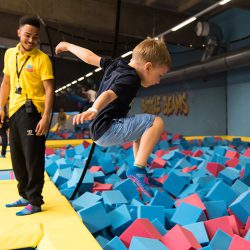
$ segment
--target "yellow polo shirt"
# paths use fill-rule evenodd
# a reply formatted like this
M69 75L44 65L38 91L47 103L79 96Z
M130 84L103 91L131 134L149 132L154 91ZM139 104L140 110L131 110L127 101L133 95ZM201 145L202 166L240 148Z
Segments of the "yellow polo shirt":
M8 49L5 54L4 61L4 66L3 73L10 77L10 88L9 111L9 115L10 117L21 107L25 104L26 98L31 99L39 112L44 113L45 91L43 85L44 80L54 79L51 61L47 55L41 51L39 49L35 48L31 51L24 54L20 53L20 43L16 47ZM18 83L18 78L16 70L16 57L17 55L18 73L23 65L24 64L24 66L20 74L19 81L19 85ZM22 93L20 94L15 93L18 84L22 89ZM29 55L29 59L24 63L27 58Z

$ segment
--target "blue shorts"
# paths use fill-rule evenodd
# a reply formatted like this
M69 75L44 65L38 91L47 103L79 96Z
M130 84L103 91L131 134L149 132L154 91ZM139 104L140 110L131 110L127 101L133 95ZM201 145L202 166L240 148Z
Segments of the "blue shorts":
M126 142L135 141L140 138L147 129L151 127L155 119L155 115L147 114L139 114L135 115L122 118L115 119L114 118L110 127L99 139L95 141L95 143L101 146L108 146L121 145Z

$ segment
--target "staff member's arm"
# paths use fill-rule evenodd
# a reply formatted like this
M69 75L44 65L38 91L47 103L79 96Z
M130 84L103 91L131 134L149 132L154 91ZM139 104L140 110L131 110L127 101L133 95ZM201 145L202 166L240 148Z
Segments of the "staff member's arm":
M41 119L37 125L35 131L37 136L45 135L49 128L49 126L52 110L53 103L54 97L54 83L53 79L48 79L50 80L45 80L44 79L43 84L45 91L45 108L44 113Z
M4 74L1 86L0 93L0 121L3 125L5 115L4 108L7 102L10 92L10 77L8 75Z

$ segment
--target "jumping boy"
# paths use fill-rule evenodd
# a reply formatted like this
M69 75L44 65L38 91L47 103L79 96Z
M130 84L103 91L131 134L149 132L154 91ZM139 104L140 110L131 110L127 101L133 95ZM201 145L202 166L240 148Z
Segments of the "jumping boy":
M136 96L137 91L142 87L149 87L159 83L162 76L166 74L170 67L170 56L164 41L147 38L135 47L132 54L132 58L129 63L120 59L116 60L100 57L89 50L66 42L62 42L57 45L56 50L57 54L68 50L86 63L102 68L105 72L97 94L97 98L91 107L86 111L75 116L73 120L74 124L82 123L86 120L93 120L90 125L91 136L95 143L102 146L107 146L120 145L126 142L133 141L133 146L135 162L126 172L127 176L148 196L152 197L153 193L148 184L148 176L145 168L148 159L164 128L164 121L158 116L147 114L139 114L131 116L127 116L133 100Z

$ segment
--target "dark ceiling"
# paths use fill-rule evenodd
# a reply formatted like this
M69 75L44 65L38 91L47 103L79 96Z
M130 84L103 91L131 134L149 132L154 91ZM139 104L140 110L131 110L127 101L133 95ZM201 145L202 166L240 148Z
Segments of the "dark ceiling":
M47 25L53 45L56 45L59 41L64 40L75 43L93 50L100 55L112 55L114 48L114 39L117 9L118 0L21 0L0 0L0 20L2 25L0 27L0 45L8 47L12 46L16 44L16 30L19 17L24 14L37 14L44 20ZM118 41L118 45L116 54L119 55L133 48L139 42L147 36L155 36L173 27L189 17L205 9L219 1L211 0L121 0L120 11L120 20ZM169 34L165 37L168 43L177 44L182 44L188 46L191 44L196 47L201 47L204 41L196 36L194 30L194 23L180 30ZM227 8L237 7L242 8L250 8L250 1L234 0L223 6L218 7L204 15L201 19L206 19L210 16ZM49 42L44 30L41 37L41 43L45 50Z
M41 49L51 55L51 43L53 49L59 42L63 40L74 43L92 50L99 55L112 56L119 56L132 49L138 43L148 36L154 37L172 28L183 21L218 2L214 0L105 0L0 0L0 47L4 53L3 49L15 46L18 42L16 32L20 16L27 14L35 14L41 17L45 23L48 33L43 27L41 37ZM93 69L81 63L74 56L68 53L61 54L56 62L57 87L62 86L69 81L74 80ZM204 43L204 38L197 37L194 31L195 22L179 30L168 34L164 37L168 44L180 44L186 46L192 46L196 48L201 48ZM206 20L216 14L229 8L239 8L250 9L250 1L238 0L234 0L222 6L219 6L203 15L198 20ZM119 30L117 40L117 49L114 45L115 43L116 23L119 3L120 1L120 17ZM3 64L3 52L0 59ZM67 62L60 59L69 59ZM67 67L67 70L60 70ZM49 33L50 42L48 38Z

